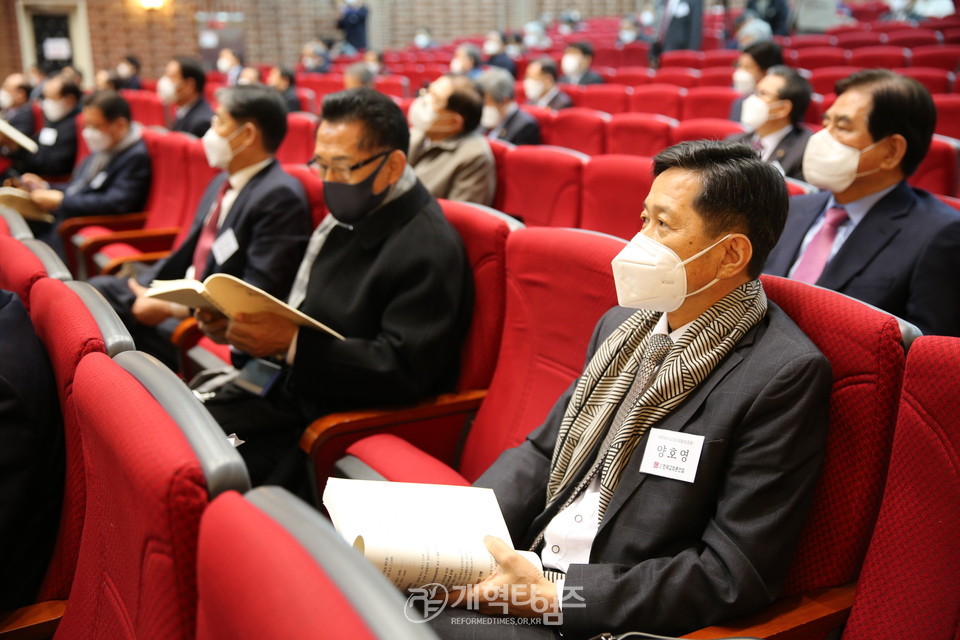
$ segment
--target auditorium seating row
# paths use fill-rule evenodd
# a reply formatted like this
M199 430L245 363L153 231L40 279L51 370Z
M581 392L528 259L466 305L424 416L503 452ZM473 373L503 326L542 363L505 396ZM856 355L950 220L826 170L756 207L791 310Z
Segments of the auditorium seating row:
M102 303L97 314L83 283L63 283L50 276L25 243L6 236L13 227L0 221L0 287L16 290L27 303L56 371L68 437L68 484L59 546L42 597L68 599L58 637L109 637L125 626L126 637L192 638L197 608L199 637L266 639L309 636L318 622L317 563L334 555L316 518L271 488L239 497L246 489L246 471L202 407L171 374L137 352ZM856 637L893 637L877 627L898 622L915 607L937 602L938 611L922 619L924 638L945 638L943 606L955 608L960 549L953 531L960 522L959 434L954 419L960 340L918 337L895 318L833 292L778 278L763 277L768 296L797 322L831 361L834 376L825 467L777 610L796 616L812 604L837 608L824 623L837 626L854 603L849 635L857 622L869 630ZM581 230L519 227L483 208L445 201L444 211L464 239L477 285L473 324L464 346L458 392L399 412L369 411L327 416L314 423L301 441L321 482L345 451L341 469L365 469L391 480L463 484L475 478L504 448L516 444L542 420L552 402L581 370L584 350L597 317L616 301L609 261L624 247L624 240ZM279 529L280 511L299 511L318 548L276 533L266 543L245 537ZM402 610L398 597L376 609L385 620ZM688 637L725 637L736 627L701 630ZM344 608L338 606L322 614L324 630ZM111 590L111 608L95 605L103 589ZM281 618L307 626L292 634ZM867 556L855 603L853 585ZM890 579L905 586L891 599ZM270 555L252 553L263 543L271 546ZM231 515L247 518L247 525L226 519Z

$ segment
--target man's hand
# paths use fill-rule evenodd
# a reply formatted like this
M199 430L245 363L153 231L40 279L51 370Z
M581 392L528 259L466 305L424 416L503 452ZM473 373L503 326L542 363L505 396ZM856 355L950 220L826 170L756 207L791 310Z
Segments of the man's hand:
M30 191L30 197L33 202L40 207L48 211L56 209L60 207L64 197L64 192L57 190L41 188Z
M148 288L138 283L134 278L130 278L127 282L130 290L137 296L132 306L132 312L137 321L142 324L148 326L155 326L168 318L173 316L172 307L168 302L152 298L148 298L144 296Z
M534 565L499 538L492 536L486 536L483 541L489 552L493 555L499 566L492 576L477 584L469 587L474 597L462 599L461 605L471 601L479 604L479 609L482 613L493 614L508 614L524 617L540 617L546 613L559 611L559 600L555 584L547 579Z
M15 186L22 188L28 191L33 191L39 189L49 189L50 186L48 182L44 180L37 175L32 173L26 173L15 180Z
M240 313L230 320L226 335L226 339L230 344L255 357L265 357L281 354L285 355L297 331L297 325L286 319L268 312L261 312L252 314Z
M210 338L215 342L219 344L227 344L227 339L226 335L229 323L229 319L224 315L214 310L195 309L194 316L198 322L198 327Z

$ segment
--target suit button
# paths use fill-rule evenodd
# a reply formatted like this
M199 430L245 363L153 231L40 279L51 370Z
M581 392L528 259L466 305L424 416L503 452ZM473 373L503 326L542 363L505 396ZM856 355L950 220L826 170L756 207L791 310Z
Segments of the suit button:
M575 522L580 523L584 520L583 519L582 515L579 515L579 514L575 516Z
M560 548L558 545L554 545L551 547L551 551L554 553L558 553L560 552Z

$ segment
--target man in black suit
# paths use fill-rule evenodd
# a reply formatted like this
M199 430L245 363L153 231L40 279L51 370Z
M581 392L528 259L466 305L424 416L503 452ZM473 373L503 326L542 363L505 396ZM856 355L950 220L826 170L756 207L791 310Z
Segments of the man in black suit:
M558 69L555 61L547 56L531 61L528 65L525 72L525 78L523 84L524 92L527 99L527 103L536 106L557 110L573 106L573 102L569 95L564 92L557 86L558 77Z
M838 98L824 116L824 129L809 138L803 161L804 179L824 190L820 193L792 198L786 227L767 264L766 272L812 283L855 297L915 324L923 333L960 336L960 289L956 285L956 276L960 271L960 214L925 191L910 187L905 180L914 172L928 151L936 120L936 110L929 92L917 81L886 70L862 70L837 83Z
M589 42L576 42L568 44L561 59L561 68L563 75L558 82L562 84L581 85L602 84L604 80L601 76L590 68L594 57L594 48Z
M25 174L18 182L30 191L30 199L41 208L54 214L56 221L52 224L31 222L35 235L51 245L62 255L63 251L56 227L65 219L78 216L124 214L143 210L149 190L151 177L151 162L148 150L141 136L139 125L131 122L130 105L116 91L104 90L87 96L83 101L84 129L82 134L91 152L79 166L67 184L51 185L35 174Z
M280 92L289 112L298 112L304 110L300 99L295 90L295 76L293 71L287 68L277 67L273 67L268 74L267 84Z
M487 56L486 65L501 68L505 70L514 78L516 74L516 63L505 51L504 35L498 31L490 31L487 35L482 47L483 53Z
M544 423L519 446L506 450L473 485L493 489L516 548L537 552L546 570L541 571L502 541L488 537L487 545L500 569L458 601L461 609L446 608L432 623L441 637L514 639L581 638L639 630L673 636L766 606L777 596L805 520L823 458L831 380L829 362L780 308L766 299L758 274L785 221L788 196L780 174L745 145L697 140L670 147L654 158L655 179L643 206L643 229L612 262L619 303L600 320L590 343L585 371L556 402ZM497 624L475 618L492 613L535 618L556 624Z
M201 138L209 128L213 111L204 96L206 74L200 62L194 58L179 56L167 63L164 74L157 83L157 91L161 101L166 105L175 104L175 118L170 130L190 133Z
M116 68L116 73L120 80L118 89L141 90L142 88L140 76L141 66L140 59L133 55L128 54L119 61Z
M758 84L754 93L746 98L742 106L740 121L751 131L731 136L728 140L751 143L759 151L763 160L774 163L788 177L803 181L802 165L803 153L812 132L802 124L812 93L809 82L793 69L782 64L771 68Z
M21 149L12 154L13 168L19 173L33 173L49 176L68 176L73 172L77 155L77 140L76 117L80 112L81 90L77 84L60 75L47 79L43 87L43 100L41 105L44 116L43 127L38 133L32 136L39 146L37 153L33 154Z
M33 110L29 100L31 88L23 73L14 73L7 76L0 88L0 118L28 137L32 137L35 129L35 124ZM0 147L8 146L10 142L0 132Z
M506 70L499 68L488 68L479 77L477 82L484 94L484 105L481 120L481 126L485 134L490 138L504 141L517 145L541 143L539 124L533 116L521 110L514 99L515 89L514 79Z
M343 340L266 312L224 321L199 313L203 328L215 339L224 340L245 353L279 366L276 382L260 397L229 384L205 404L227 433L235 432L245 443L239 447L255 485L265 481L285 454L296 456L296 442L310 421L328 412L387 404L411 403L429 395L451 390L457 378L458 351L471 317L473 280L461 240L405 159L410 136L404 114L389 97L362 87L325 96L313 163L324 183L325 201L331 212L314 231L288 302L347 338Z
M0 610L9 610L33 603L42 582L53 548L59 519L64 480L64 454L63 431L54 375L45 350L38 338L28 315L16 294L0 290L0 429Z
M287 131L286 110L277 91L259 84L222 89L218 96L220 103L211 128L202 140L210 166L226 170L211 182L200 201L192 228L185 241L165 259L143 270L134 278L98 275L90 282L105 295L129 329L139 349L150 352L171 366L176 366L176 352L168 339L179 322L191 314L188 308L143 296L153 279L204 278L214 273L229 273L281 298L286 296L303 253L312 224L302 185L282 170L274 155Z
M699 50L701 45L702 31L703 0L659 0L657 4L657 11L656 34L651 50L651 57L657 61L662 52L677 50Z

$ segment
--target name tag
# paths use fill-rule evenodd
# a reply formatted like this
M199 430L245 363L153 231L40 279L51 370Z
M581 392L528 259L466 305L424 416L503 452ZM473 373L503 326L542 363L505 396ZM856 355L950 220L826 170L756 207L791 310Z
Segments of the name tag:
M96 174L89 184L90 188L94 190L100 189L104 183L107 177L107 173L104 171L99 172L101 173Z
M44 127L40 132L38 138L39 144L45 146L51 146L55 144L58 138L58 132L56 129L49 127Z
M693 483L695 479L705 436L652 428L648 431L648 439L639 470L640 472Z
M221 265L233 255L238 250L239 246L233 229L229 228L218 236L212 246L212 251L216 263Z

